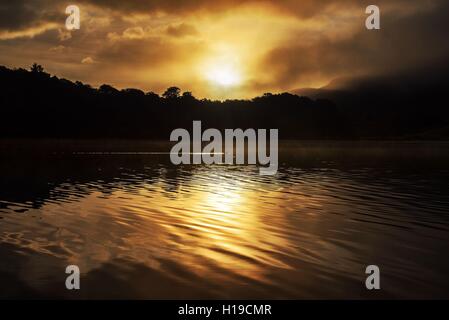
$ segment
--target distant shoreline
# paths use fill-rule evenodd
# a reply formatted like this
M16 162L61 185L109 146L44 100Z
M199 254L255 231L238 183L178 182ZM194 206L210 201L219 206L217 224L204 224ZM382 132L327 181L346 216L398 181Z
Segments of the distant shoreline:
M162 96L132 88L120 90L105 84L96 89L78 81L74 82L56 77L44 72L42 67L33 71L21 69L13 70L0 66L0 113L2 121L0 128L0 137L7 139L81 139L97 141L112 139L135 141L144 140L168 140L172 131L178 128L191 128L193 121L201 121L204 128L214 128L222 132L226 129L279 129L279 140L327 141L449 141L449 109L445 108L446 90L436 85L422 88L410 86L406 90L386 89L376 86L361 90L351 91L332 96L313 99L286 92L278 94L266 93L254 99L217 101L198 99L190 92L183 92L177 87L169 87Z

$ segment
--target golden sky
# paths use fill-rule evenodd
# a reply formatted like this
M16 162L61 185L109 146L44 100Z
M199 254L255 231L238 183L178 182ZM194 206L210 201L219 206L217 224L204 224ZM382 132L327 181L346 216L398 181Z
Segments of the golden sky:
M105 83L121 88L135 87L145 91L163 92L166 87L176 85L200 98L248 98L267 92L278 92L310 87L322 87L337 78L365 75L381 75L430 64L446 58L449 51L447 1L439 0L381 0L371 1L349 0L279 0L275 1L253 0L136 0L132 1L112 0L76 0L69 2L53 0L0 0L0 65L11 67L27 67L36 62L43 65L49 73L72 80L78 80L97 86ZM377 4L381 10L381 31L368 31L365 27L365 7L370 4ZM81 11L81 29L72 31L65 30L65 8L71 4L78 5Z

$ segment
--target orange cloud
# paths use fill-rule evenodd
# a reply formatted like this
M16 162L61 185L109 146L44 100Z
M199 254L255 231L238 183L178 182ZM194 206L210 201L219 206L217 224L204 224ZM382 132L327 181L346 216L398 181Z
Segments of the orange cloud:
M298 1L294 0L219 0L215 1L197 0L141 0L137 1L107 0L80 0L81 16L81 29L71 32L64 30L65 14L61 3L54 0L17 1L0 7L0 64L12 66L27 66L36 61L42 64L51 72L61 76L97 85L107 82L119 87L137 87L147 91L163 91L167 86L176 85L194 93L197 97L226 98L249 97L268 91L281 91L312 86L321 86L339 77L363 74L391 74L409 68L443 60L449 56L446 32L448 28L448 4L440 0L420 1L416 0L378 1L382 14L382 30L370 33L364 28L365 8L369 1L347 0ZM233 81L232 87L220 86L220 81L213 81L211 74L238 77L240 81ZM85 62L80 69L80 60Z

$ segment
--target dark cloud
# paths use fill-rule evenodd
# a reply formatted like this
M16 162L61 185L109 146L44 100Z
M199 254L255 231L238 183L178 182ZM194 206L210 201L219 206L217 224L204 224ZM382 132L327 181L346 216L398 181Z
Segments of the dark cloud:
M255 4L258 5L266 5L279 10L286 14L295 15L299 17L311 17L324 12L329 9L333 11L338 10L350 10L354 8L362 8L363 12L368 5L374 4L372 0L273 0L216 0L212 1L208 0L129 0L125 1L121 0L79 0L80 2L122 12L133 13L148 14L156 12L163 12L175 14L179 14L194 13L198 11L206 11L213 12L227 10L233 10L245 5ZM419 5L424 2L421 0L396 0L393 2L390 0L376 0L375 4L383 7ZM432 2L441 0L429 0Z
M60 21L64 22L64 11L59 10L61 2L57 2L53 0L35 0L31 1L23 0L0 0L0 30L9 31L14 31L21 30L50 22Z
M260 5L267 5L280 10L287 14L297 15L303 17L310 17L330 7L343 7L347 9L357 6L369 5L371 1L365 0L322 0L318 1L314 0L240 0L216 0L212 1L208 0L129 0L125 1L121 0L79 0L79 2L122 12L130 13L149 14L156 12L162 12L176 14L194 13L200 11L214 12L219 11L233 10L245 5L255 4ZM398 2L416 1L418 0L395 0ZM378 0L378 3L385 3L389 0Z
M373 74L384 75L399 73L407 69L419 68L424 65L430 65L434 61L449 60L449 42L446 41L449 28L449 3L442 3L433 10L422 10L410 15L398 16L392 13L382 15L381 23L383 27L379 31L368 31L364 26L365 15L360 18L360 28L353 36L339 40L334 40L324 36L312 43L294 43L294 39L288 44L275 48L268 53L262 62L263 66L270 66L273 76L272 83L284 87L288 87L295 83L307 83L309 79L318 77L332 79L336 77Z
M207 36L208 30L218 30L222 21L233 13L251 16L251 10L236 10L247 5L266 6L260 17L279 16L286 25L273 25L273 29L287 30L291 33L281 35L275 42L266 43L263 32L273 30L260 29L259 16L255 15L245 28L251 28L253 22L255 30L261 30L260 44L253 47L242 45L247 50L252 50L259 55L250 62L248 81L242 85L249 92L261 90L289 89L316 81L328 81L341 76L364 74L393 74L439 61L445 61L449 55L449 43L446 38L449 27L449 2L441 0L376 0L382 11L381 31L367 31L364 26L366 5L373 4L371 0L185 0L78 0L72 3L58 0L0 0L0 32L21 32L0 38L0 64L32 63L34 59L48 62L50 70L62 71L67 75L75 74L79 77L81 73L74 73L84 59L89 56L95 63L82 65L92 73L83 75L86 81L105 75L105 69L118 79L124 75L114 71L127 69L126 76L144 69L161 71L166 65L171 72L179 66L179 73L189 80L190 65L198 64L198 59L210 57L212 51L208 46L220 41L219 37L223 34L225 42L238 49L240 45L228 31L217 32L215 37ZM96 21L82 20L82 29L72 33L63 29L65 18L65 5L79 4L83 16ZM137 15L150 14L161 11L170 15L156 15L143 18ZM38 29L50 22L58 23L57 27ZM217 23L217 28L202 28L209 23ZM101 19L110 20L110 25L102 25ZM64 50L50 50L64 44ZM25 31L37 29L31 36ZM340 25L349 28L338 32ZM253 68L262 55L266 56ZM121 84L129 80L120 78ZM246 40L235 35L241 42ZM155 80L159 75L152 75Z
M341 10L345 11L361 7L361 11L373 1L366 0L300 0L217 0L213 1L207 0L86 0L78 0L79 5L90 5L115 11L124 14L150 14L156 12L162 12L176 14L184 14L195 13L199 11L218 12L225 10L234 10L241 6L252 4L265 5L276 8L285 14L295 15L299 17L311 17L322 13L329 9L336 11ZM33 25L37 22L50 21L64 17L64 7L74 3L56 0L13 0L0 0L0 29L15 30ZM423 1L417 0L395 0L393 6L408 6L413 5L418 6ZM393 2L386 0L379 0L375 3L382 7L391 7ZM437 2L440 0L431 0L430 2Z
M18 0L16 1L4 1L0 2L0 29L7 30L13 30L22 28L28 25L36 20L39 16L39 12L33 8L27 5L27 0Z
M83 3L86 3L110 9L122 11L130 13L148 13L148 14L159 11L171 13L184 13L190 11L194 11L206 9L210 9L214 10L221 9L234 8L243 4L254 2L254 0L217 0L213 1L205 0L130 0L126 1L118 0L79 0Z

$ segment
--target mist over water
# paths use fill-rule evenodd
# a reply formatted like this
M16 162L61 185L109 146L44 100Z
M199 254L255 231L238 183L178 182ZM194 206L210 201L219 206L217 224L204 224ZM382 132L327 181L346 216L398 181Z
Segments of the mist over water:
M307 143L291 142L281 144L278 175L260 176L257 166L202 165L172 166L167 155L76 154L51 147L45 155L11 152L10 144L3 145L0 167L0 297L129 298L374 298L449 298L449 259L446 254L449 248L449 143ZM371 264L380 266L382 291L372 292L365 289L365 267ZM71 263L81 268L81 291L65 290L65 267ZM143 143L126 143L127 150L147 150ZM88 145L84 150L98 150L98 145Z

